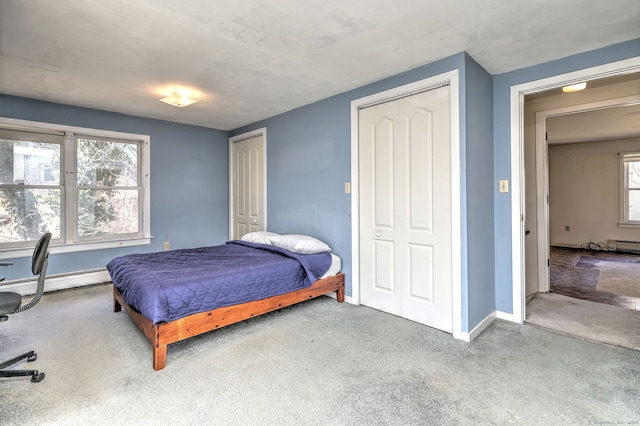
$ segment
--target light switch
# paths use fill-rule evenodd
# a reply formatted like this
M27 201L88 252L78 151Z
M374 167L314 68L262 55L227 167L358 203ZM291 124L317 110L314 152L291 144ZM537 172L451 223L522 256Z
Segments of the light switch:
M502 193L508 193L509 191L509 181L507 180L499 180L499 192Z
M351 190L350 186L350 182L345 182L344 186L344 190L345 194L350 194Z

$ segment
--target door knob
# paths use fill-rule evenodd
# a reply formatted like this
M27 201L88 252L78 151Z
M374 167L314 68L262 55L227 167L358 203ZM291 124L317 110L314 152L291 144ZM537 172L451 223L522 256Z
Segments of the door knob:
M381 234L378 232L377 234L376 232L376 237L380 237Z

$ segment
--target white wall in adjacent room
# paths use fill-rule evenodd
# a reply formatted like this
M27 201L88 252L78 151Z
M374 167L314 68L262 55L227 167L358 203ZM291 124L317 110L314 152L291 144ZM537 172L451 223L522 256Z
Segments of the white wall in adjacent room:
M620 177L619 152L640 152L640 138L609 141L552 145L548 146L549 170L549 228L551 245L579 247L590 242L607 244L608 240L640 241L640 229L619 227L620 211Z

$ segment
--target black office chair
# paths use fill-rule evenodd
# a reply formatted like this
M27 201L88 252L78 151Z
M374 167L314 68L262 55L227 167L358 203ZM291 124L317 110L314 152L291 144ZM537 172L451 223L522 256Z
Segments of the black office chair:
M22 297L19 293L11 292L0 292L0 321L6 321L9 315L27 310L31 308L38 303L44 291L44 284L46 271L48 263L48 248L51 237L51 233L46 233L40 238L35 247L32 257L32 274L38 275L37 288L34 297L27 303L22 306ZM31 376L31 382L39 382L44 379L45 374L36 370L11 370L7 368L25 359L29 362L37 360L37 354L33 351L31 351L0 364L0 378L26 376ZM9 262L0 262L0 266L7 266L13 264ZM4 279L0 277L0 282Z

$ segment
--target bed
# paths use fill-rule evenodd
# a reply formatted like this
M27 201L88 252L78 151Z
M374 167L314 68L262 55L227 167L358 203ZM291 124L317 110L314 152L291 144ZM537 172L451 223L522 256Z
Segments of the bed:
M327 251L308 253L294 247L273 245L270 240L250 240L235 240L216 246L121 256L110 261L107 266L113 282L114 312L119 312L123 308L153 346L153 369L160 370L166 366L167 345L310 299L335 292L338 302L344 302L344 274L340 272L340 259Z

